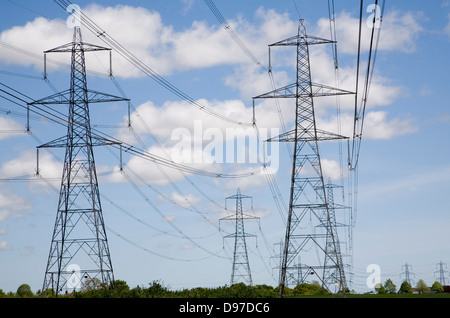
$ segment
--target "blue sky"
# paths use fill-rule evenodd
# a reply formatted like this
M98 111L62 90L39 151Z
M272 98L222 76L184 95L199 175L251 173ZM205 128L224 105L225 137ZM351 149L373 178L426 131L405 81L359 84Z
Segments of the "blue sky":
M346 161L347 145L342 143L344 156L339 157L337 144L323 145L324 169L327 177L344 186L345 204L353 203L352 248L346 262L352 265L352 288L361 292L368 291L366 267L370 264L380 265L382 283L389 277L399 286L403 264L410 264L416 280L422 278L430 285L435 281L438 262L450 263L449 233L450 217L446 198L450 181L450 165L448 161L450 112L448 108L449 93L450 5L449 0L434 0L426 5L421 1L387 1L366 115L358 169L358 182L346 170L339 172L340 159ZM249 202L243 202L247 213L260 217L260 223L248 220L246 230L259 238L248 238L249 257L254 284L277 285L278 244L284 235L283 215L278 210L265 178L260 175L244 178L245 172L261 170L261 164L182 162L204 171L240 174L240 178L213 178L178 171L124 154L124 173L118 172L118 149L95 148L103 208L115 278L124 280L132 287L158 280L173 289L220 286L230 283L232 242L222 238L234 229L218 219L234 212L230 203L225 211L225 198L235 194L239 187L242 193L253 197L253 210ZM187 95L218 114L246 123L252 122L252 98L272 89L268 74L257 66L235 43L202 0L146 1L81 1L76 2L86 14L129 51ZM0 104L0 148L0 289L14 292L21 283L28 283L35 292L42 286L56 211L64 151L59 149L40 152L41 178L35 178L36 146L65 135L65 127L35 115L30 118L31 134L23 133L26 124L25 109L2 98ZM177 132L212 132L226 136L227 129L235 131L237 125L201 110L171 93L113 51L113 71L120 88L132 101L131 129L127 128L127 104L91 104L92 125L99 130L153 154L168 156L177 146ZM68 88L70 56L66 55L48 55L48 83L42 80L44 51L71 41L72 31L66 26L67 13L53 1L2 1L0 16L0 82L34 99L39 99ZM268 65L268 45L296 34L299 17L305 19L308 33L329 38L328 1L219 1L215 4L243 43L263 65ZM356 52L359 5L358 1L338 1L336 7L340 88L354 90L356 75ZM122 94L107 75L108 55L92 53L86 56L89 88L117 95ZM273 78L277 87L295 82L295 51L279 48L272 53ZM335 78L329 46L311 49L312 80L335 86ZM261 132L283 131L273 99L256 102L256 120ZM289 192L289 158L285 145L275 149L277 167L274 176L286 205ZM335 99L325 99L316 103L318 125L326 130L337 131ZM351 136L354 101L344 97L340 98L342 133ZM287 127L293 124L293 100L282 100L279 105ZM82 27L85 42L104 45L101 39ZM368 32L365 28L361 63L366 61ZM348 243L348 236L343 232L341 240ZM62 105L56 107L65 114L66 109ZM348 222L349 213L340 215Z

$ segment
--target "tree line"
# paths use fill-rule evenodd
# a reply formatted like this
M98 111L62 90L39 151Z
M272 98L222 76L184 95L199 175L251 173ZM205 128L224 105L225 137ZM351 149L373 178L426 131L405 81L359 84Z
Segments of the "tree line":
M403 281L398 291L396 286L391 279L387 279L384 285L378 284L375 288L376 294L393 294L397 293L402 294L412 294L413 292L422 293L432 292L433 293L444 293L444 288L440 282L436 281L433 283L431 287L428 287L426 283L420 278L413 289L412 285L407 281Z
M261 285L250 286L242 283L211 288L199 287L189 289L173 290L165 286L159 281L154 281L145 286L137 286L131 289L126 282L121 280L117 280L110 286L103 286L98 279L92 279L85 282L80 290L58 295L58 297L81 298L277 298L279 295L279 288L270 286L265 284ZM54 290L39 291L34 294L28 284L21 284L15 293L13 292L5 293L0 288L0 298L49 298L56 297ZM297 285L294 289L285 288L285 292L287 296L311 295L331 295L327 290L323 288L316 282L311 284L307 283Z
M172 290L164 285L159 281L154 281L145 286L137 286L131 289L126 282L122 280L116 280L111 286L103 286L98 279L89 279L84 282L81 288L70 293L62 294L58 295L58 297L77 298L275 298L279 297L279 287L274 287L267 285L259 285L251 286L241 283L212 288L198 287L190 289ZM427 286L424 281L420 279L417 283L414 288L406 281L403 282L398 290L393 281L389 279L383 284L378 284L375 288L375 293L380 294L412 294L413 292L422 293L432 292L433 293L441 293L445 291L443 287L438 281L434 282L431 287ZM312 296L336 296L324 288L316 281L311 283L302 283L293 288L285 288L285 297L291 297ZM52 289L41 291L33 292L28 284L21 284L15 292L4 293L0 288L0 298L50 298L57 297L55 293ZM354 294L354 292L347 290L346 295ZM337 296L343 295L340 292Z

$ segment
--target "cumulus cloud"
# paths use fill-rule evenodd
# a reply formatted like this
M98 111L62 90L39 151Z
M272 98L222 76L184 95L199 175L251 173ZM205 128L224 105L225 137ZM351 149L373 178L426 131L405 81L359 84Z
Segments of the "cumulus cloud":
M238 91L244 100L249 100L253 97L273 90L277 87L272 87L271 81L267 72L262 72L257 66L250 64L246 64L236 67L233 74L225 77L224 83L228 86ZM285 86L290 82L286 71L278 71L274 70L272 73L273 78L278 87Z
M27 175L32 175L36 173L36 151L25 151L19 155L19 157L3 163L0 169L0 173L5 177L13 177ZM60 178L63 164L54 160L53 156L48 152L41 151L39 157L39 170L42 175L47 178Z
M236 130L236 135L240 131L244 134L248 134L254 128L246 126L241 126L225 121L220 118L214 117L186 102L182 101L168 101L161 105L157 105L152 102L147 102L139 105L131 115L131 121L135 132L139 134L150 134L155 136L164 143L173 144L178 141L176 129L187 129L188 133L194 138L199 134L201 138L205 134L214 132L221 133L225 142L227 137L233 137L233 134L227 134L227 130ZM222 101L201 99L196 101L211 110L224 116L248 123L252 122L253 114L253 109L247 105L241 100L235 99ZM257 123L260 128L279 128L280 124L277 107L272 101L262 101L255 104L255 112ZM135 138L128 128L119 129L119 139L130 142L134 142ZM292 111L292 105L286 101L281 101L281 110L287 112L288 107ZM125 124L127 119L123 119Z
M25 132L24 126L11 119L3 117L0 117L0 128L1 126L0 133L0 140L2 140L17 136L18 136L17 132Z
M140 7L121 5L110 7L92 5L81 9L110 35L145 63L162 74L168 74L176 70L185 70L211 67L219 65L233 65L234 73L224 78L224 84L238 91L245 100L273 89L267 73L263 72L249 60L223 28L219 25L210 25L202 21L194 21L190 27L180 31L175 30L172 26L164 24L159 13ZM252 24L239 17L227 21L258 59L267 60L267 45L293 35L297 30L297 22L289 19L288 15L261 8L254 13L259 23ZM145 126L132 114L133 128L139 133L150 133L166 139L174 128L183 127L193 119L202 121L213 127L224 127L220 120L212 119L202 112L193 110L187 103L167 101L161 108L149 102L142 105L138 108L140 116L145 118ZM2 32L0 39L33 52L38 52L67 42L71 31L63 21L38 18L24 26L18 26ZM414 40L422 29L419 22L421 17L418 13L390 11L384 18L383 34L379 49L390 50L410 51L414 49ZM338 15L336 23L340 52L355 54L357 42L358 19L346 12L342 12ZM368 107L389 105L400 93L401 89L391 85L387 79L376 73L372 81ZM225 116L248 122L252 120L252 111L239 100L220 101L222 102L201 100L200 103ZM313 81L334 86L330 74L333 70L332 58L323 49L311 50L311 60ZM257 112L257 124L269 127L279 127L279 122L275 124L273 119L281 118L274 101L261 103ZM114 67L116 76L130 77L143 76L141 72L132 66L121 57L115 54ZM351 90L356 80L355 67L341 67L340 74L340 87ZM273 68L275 86L280 87L289 83L289 76L286 71ZM6 54L0 58L12 63L34 63L36 62L19 54ZM327 37L329 30L328 20L320 19L314 32L321 36ZM318 116L327 114L320 112L321 106L334 105L334 101L317 100ZM281 58L276 60L293 67L295 55L289 54L289 59ZM85 36L93 43L98 43L101 38L84 31ZM351 110L354 106L352 100L344 99L343 110ZM363 51L368 48L368 28L364 28ZM125 141L133 137L125 131L121 131ZM284 118L293 118L289 113L285 113ZM289 101L281 101L282 106L287 105ZM42 67L40 60L36 67ZM91 66L100 70L100 66Z
M399 136L408 134L416 132L418 128L411 119L404 119L394 118L388 121L388 113L384 111L374 111L367 113L364 123L364 129L363 136L370 139L388 139L394 136Z
M420 23L424 18L422 14L415 12L401 12L394 10L390 10L383 18L383 22L381 31L382 33L379 44L378 49L383 50L394 51L411 52L415 50L417 37L424 30ZM338 14L336 18L336 31L338 42L339 51L348 54L356 54L358 45L359 17L353 16L349 13L344 11ZM370 46L370 36L372 29L367 26L366 21L363 20L361 50L364 52L368 51ZM318 21L316 33L321 36L329 38L329 20L324 18Z
M176 31L172 26L164 24L159 13L145 8L122 5L111 7L104 7L94 4L86 7L81 10L119 43L144 63L160 74L169 74L176 70L185 70L248 62L248 58L233 41L221 25L210 25L202 21L194 21L190 27L181 31ZM13 54L7 50L0 54L0 58L3 62L30 66L34 65L37 69L42 69L42 59L38 57L44 51L69 42L72 37L72 30L66 26L66 22L57 19L51 20L40 17L22 26L17 26L2 32L0 36L1 41L35 54L35 58L30 59L30 55ZM271 39L277 39L283 36L294 27L295 23L287 19L285 14L279 14L272 10L259 9L255 15L261 20L260 25L252 25L242 19L230 20L229 24L241 35L243 40L259 58L266 58L266 46ZM145 75L133 66L119 54L113 54L114 74L119 77L137 77ZM58 67L60 63L69 64L69 59L53 55L48 57L49 67ZM87 65L90 70L106 73L107 65L107 59L102 63L97 61ZM101 38L82 28L84 42L99 44Z
M222 26L209 24L203 21L195 21L185 29L177 30L172 26L164 24L160 14L145 8L122 5L103 7L95 4L81 9L111 36L147 65L161 74L226 65L233 68L223 79L224 85L239 92L241 98L250 102L250 98L274 89L267 74L255 65L240 49ZM172 160L171 153L178 140L172 138L176 129L186 129L191 135L193 144L198 143L195 137L195 125L201 123L203 132L220 132L224 137L223 142L227 141L226 131L229 124L204 112L183 101L166 101L161 106L149 101L140 105L130 116L134 132L145 139L149 136L157 137L161 143L146 148L150 152ZM255 13L256 22L251 23L240 17L231 18L227 21L254 55L265 64L267 60L267 45L296 34L298 22L290 19L288 14L260 8ZM407 119L390 119L388 113L372 110L371 107L390 105L399 95L401 90L379 74L375 74L372 82L364 135L368 138L390 138L396 135L414 132L413 122ZM37 18L26 24L3 31L0 35L0 40L37 54L70 41L73 31L66 26L65 21ZM379 49L409 52L414 49L414 40L422 30L418 22L422 16L409 12L401 13L393 11L385 16L383 34ZM294 101L284 99L277 102L273 100L257 100L255 111L258 128L281 128L281 113L287 129L293 125L295 106ZM150 184L164 185L184 178L184 174L173 169L163 169L153 163L138 157L133 157L124 166ZM250 123L254 115L252 108L240 99L218 100L198 99L199 104L227 117ZM336 20L340 52L355 54L359 20L343 11ZM313 81L333 86L333 63L331 57L323 47L311 52ZM277 87L289 84L295 74L295 51L276 56L272 73ZM114 76L126 78L143 76L144 74L119 55L113 53ZM335 118L330 120L329 109L336 102L317 99L318 128L329 128L336 133ZM4 164L1 171L13 171L18 174L33 172L35 159L29 154ZM0 53L0 61L42 68L42 59L35 59L3 49ZM342 104L342 128L350 137L353 120L352 115L344 112L353 110L354 102L344 98ZM355 67L344 67L340 69L340 87L351 90L355 82ZM310 33L328 38L329 21L322 18ZM48 169L48 176L60 176L61 164L55 170L55 161L41 160L41 171ZM118 131L118 139L135 144L136 136L128 128ZM102 37L83 30L84 41L101 45ZM105 72L107 61L103 64L96 59L88 63L88 69ZM68 64L68 57L52 56L50 66L57 67L62 63ZM111 182L125 182L124 176L118 173L106 178ZM368 50L367 31L365 29L363 49ZM212 168L203 162L198 168ZM187 9L191 2L186 0ZM205 142L202 134L201 143Z
M147 184L156 185L166 185L170 183L182 180L186 175L185 173L174 169L163 167L149 160L137 156L133 156L125 163L123 169L125 173L124 174L116 173L111 174L109 177L105 177L105 181L116 183L130 182L128 178L131 178L133 182L139 185ZM169 160L171 159L167 150L157 146L148 148L147 152ZM118 170L118 166L114 169Z
M28 22L23 26L16 26L10 29L3 31L0 35L0 41L21 49L27 51L31 54L18 54L8 50L0 50L0 59L7 64L16 64L28 66L35 65L38 69L42 69L43 65L42 59L44 51L68 42L72 37L72 33L70 29L66 27L65 22L58 20L49 20L43 17L39 17L30 22ZM66 63L69 64L69 59Z
M321 161L322 169L323 171L323 175L325 179L329 179L333 181L341 179L341 170L342 170L338 161L324 158L322 158ZM342 175L343 177L347 177L344 175Z
M193 206L201 202L201 199L191 194L182 195L174 192L171 196L171 199L178 205L186 208L189 207Z
M32 208L31 202L26 198L22 196L15 194L8 190L3 190L0 194L0 222L4 222L7 218L11 217L19 217L23 216L23 212Z
M188 128L193 134L195 123L201 123L201 129L218 128L222 130L233 125L219 118L213 117L187 102L181 101L168 101L161 105L156 105L152 102L147 102L137 107L135 111L131 114L131 120L134 130L138 133L150 133L160 138L166 139L170 139L173 130L177 128ZM227 117L246 122L251 122L252 118L252 109L248 107L240 100L210 101L203 99L196 101L202 105L215 112ZM120 131L122 138L129 140L130 138L129 133L126 128Z
M388 111L368 111L365 116L363 130L363 139L390 139L394 137L414 133L418 131L418 125L413 119L408 117L404 118L390 118ZM353 137L353 115L350 113L343 113L340 118L340 129L338 129L338 122L335 116L325 119L323 118L318 120L318 128L336 133L340 132L344 136Z
M0 251L4 251L12 249L11 248L8 242L6 241L0 241Z

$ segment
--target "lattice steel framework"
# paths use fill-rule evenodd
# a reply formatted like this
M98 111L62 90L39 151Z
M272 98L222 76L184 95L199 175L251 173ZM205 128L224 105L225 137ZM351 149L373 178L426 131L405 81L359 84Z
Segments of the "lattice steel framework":
M258 217L249 215L243 213L243 199L251 199L251 197L242 194L238 188L237 194L226 198L226 201L230 199L235 200L235 214L220 219L220 221L227 220L235 221L235 232L224 237L225 238L234 238L234 249L232 271L230 283L232 285L239 282L243 282L248 285L252 285L252 279L249 262L247 250L246 237L256 237L252 234L246 233L244 227L244 220L249 219L259 219Z
M114 280L113 270L105 227L103 216L93 150L93 146L117 144L116 142L92 135L90 122L89 103L123 101L127 99L87 89L85 57L85 52L100 51L109 49L83 42L80 27L74 27L73 42L44 52L45 54L50 53L71 52L71 66L70 89L30 103L29 106L44 104L69 104L67 135L38 147L38 150L42 148L65 147L66 150L56 219L53 232L43 286L43 290L53 289L57 294L79 288L87 280L99 279L103 285L111 285Z
M293 46L297 48L297 74L295 83L258 96L253 99L270 98L292 98L296 100L295 117L295 128L276 137L268 140L268 142L294 142L289 207L280 272L280 296L283 296L285 285L290 284L289 277L296 277L301 272L301 281L305 281L313 275L321 282L322 286L330 290L330 284L338 283L341 288L346 288L344 273L337 235L333 223L332 209L328 201L319 151L319 142L332 140L347 139L347 137L318 129L316 123L314 104L314 97L354 94L347 91L312 82L309 55L309 46L313 45L335 43L332 41L307 35L303 20L300 20L297 35L270 45L269 48L279 46ZM337 271L338 275L335 282L332 278ZM295 261L300 260L300 264Z
M325 186L327 193L327 197L328 213L325 213L321 216L329 218L322 220L322 224L327 224L332 230L333 235L328 235L325 244L325 255L329 256L325 258L322 282L326 285L330 287L334 285L340 289L347 287L347 282L345 276L345 266L343 260L343 255L341 250L341 246L338 233L338 228L348 226L345 224L338 223L336 219L336 209L348 209L348 207L341 205L335 203L334 196L334 189L338 187L329 180ZM340 266L333 266L338 264ZM344 284L343 287L339 285Z

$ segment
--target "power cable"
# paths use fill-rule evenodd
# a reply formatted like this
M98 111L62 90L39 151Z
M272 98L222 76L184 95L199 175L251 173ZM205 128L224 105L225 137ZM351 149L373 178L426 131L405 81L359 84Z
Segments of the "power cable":
M267 72L267 67L262 64L254 55L241 40L237 34L233 30L227 21L223 16L212 0L204 0L204 1L210 10L219 22L229 34L232 39L247 56L259 67Z
M368 98L373 75L380 37L382 27L381 27L385 10L386 0L382 2L379 21L377 21L377 15L380 8L378 4L378 0L375 0L372 26L371 33L368 56L367 67L360 106L358 109L358 99L359 73L361 42L362 14L363 0L361 0L360 15L359 37L358 42L358 50L357 73L356 86L357 92L355 96L354 124L353 133L353 141L351 161L349 164L351 169L356 169L358 163L365 116L365 114ZM377 30L377 36L374 42L375 34L375 30ZM358 122L360 123L358 127Z
M216 118L242 126L251 126L251 123L247 123L230 118L219 113L203 105L178 88L176 87L143 62L112 37L81 11L79 14L79 21L90 31L132 64L152 79L175 95L191 104L201 110ZM70 1L60 0L54 0L56 4L65 10L68 6L72 4Z
M176 163L171 160L149 153L149 152L119 140L116 138L100 131L92 127L92 136L94 137L105 138L116 143L112 146L127 153L129 153L146 160L168 167L194 174L208 177L219 178L236 178L247 177L255 175L255 172L251 172L239 174L231 174L216 172L210 172L190 167L182 164ZM55 115L54 113L58 113L62 116L64 115L45 104L33 104L33 107L28 107L28 103L32 102L31 98L4 84L0 83L3 86L12 91L8 91L0 88L0 92L3 92L10 97L1 96L0 97L4 98L17 105L27 110L43 117L53 122L63 125L67 125L67 119ZM30 100L28 101L21 97L17 97L16 93L25 97ZM43 109L45 108L50 108L53 112ZM10 98L11 97L16 99L16 101Z

